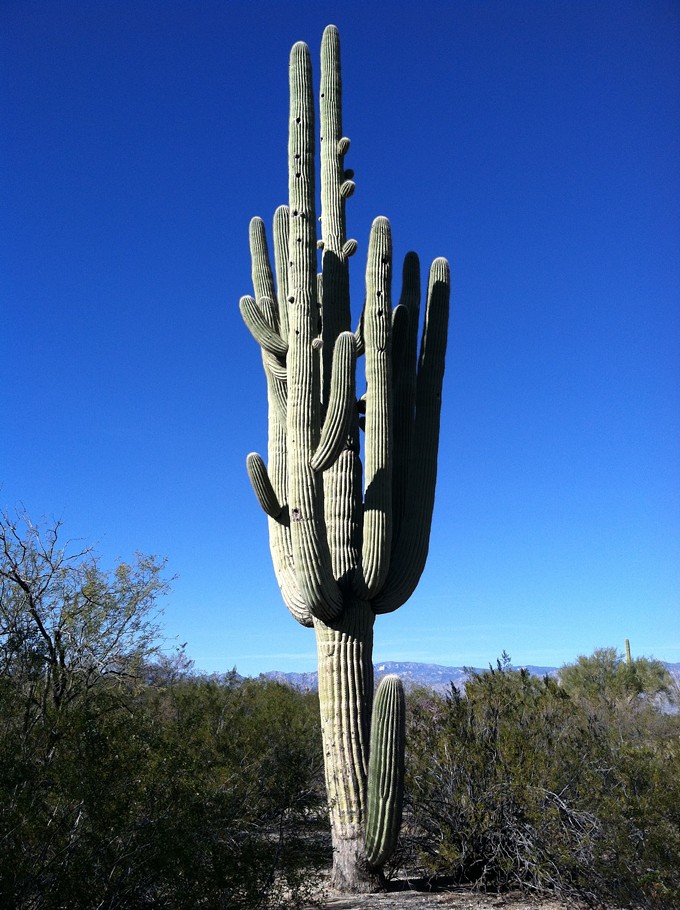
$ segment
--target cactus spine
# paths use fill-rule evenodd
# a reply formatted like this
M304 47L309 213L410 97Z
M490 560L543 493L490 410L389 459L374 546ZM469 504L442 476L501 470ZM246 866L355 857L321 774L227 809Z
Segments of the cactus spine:
M445 259L435 259L430 272L423 335L418 353L420 278L417 255L409 252L404 264L401 300L394 309L391 300L392 245L389 221L381 216L374 221L369 238L366 274L366 299L358 330L351 331L348 263L358 244L346 236L345 208L356 186L344 163L350 140L342 135L340 53L337 29L329 25L322 39L320 107L321 237L317 239L315 180L315 112L309 49L301 42L291 48L288 165L289 205L277 209L273 222L274 264L272 269L263 222L254 217L249 230L254 295L241 298L241 316L261 349L268 390L269 441L267 462L252 452L246 464L257 499L268 517L271 557L284 601L297 622L315 629L319 667L319 691L327 786L334 848L333 885L351 892L375 890L380 868L394 848L400 824L404 734L404 698L400 682L390 679L379 688L372 734L373 680L372 652L374 616L397 609L413 593L426 561L435 488L440 407L449 307L449 268ZM366 392L357 402L355 383L357 357L364 355ZM321 249L321 273L317 275L317 249ZM373 744L369 767L369 736Z

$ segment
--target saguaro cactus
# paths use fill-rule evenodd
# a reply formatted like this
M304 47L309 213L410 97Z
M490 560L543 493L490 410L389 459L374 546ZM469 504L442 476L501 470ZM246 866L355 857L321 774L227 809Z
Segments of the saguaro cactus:
M400 822L403 757L403 688L391 678L379 690L372 741L374 751L369 772L369 742L373 697L372 641L375 616L398 609L416 588L427 554L436 479L440 408L449 307L449 267L445 259L436 259L430 269L424 327L418 355L420 280L418 257L410 252L404 262L401 302L393 309L391 298L392 245L389 221L379 216L372 225L368 248L365 302L358 329L351 329L348 263L358 244L346 236L345 207L356 186L343 161L351 143L342 134L340 56L337 28L328 26L322 39L320 106L321 237L317 238L315 179L315 117L309 49L301 42L291 48L288 163L289 205L277 208L273 223L274 269L270 260L263 221L254 217L249 228L254 295L241 298L242 318L260 346L267 381L269 422L268 465L254 452L246 460L254 492L267 515L274 568L285 604L298 622L315 630L319 665L319 689L326 775L334 850L333 885L349 892L375 889L381 865L394 847ZM364 356L366 392L357 400L355 366ZM321 248L321 273L316 272Z

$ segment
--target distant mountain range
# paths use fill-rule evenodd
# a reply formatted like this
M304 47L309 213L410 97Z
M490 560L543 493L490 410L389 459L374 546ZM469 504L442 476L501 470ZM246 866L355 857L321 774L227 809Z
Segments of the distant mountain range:
M384 662L373 665L376 679L388 674L398 674L407 690L419 686L427 687L441 693L447 691L451 683L460 688L469 676L466 668L411 662ZM279 671L269 671L263 676L305 691L315 691L318 687L318 672L286 673ZM559 671L557 667L549 667L528 665L523 667L512 666L512 669L526 669L531 675L539 677L550 676L557 676ZM666 668L680 685L680 663L665 663Z

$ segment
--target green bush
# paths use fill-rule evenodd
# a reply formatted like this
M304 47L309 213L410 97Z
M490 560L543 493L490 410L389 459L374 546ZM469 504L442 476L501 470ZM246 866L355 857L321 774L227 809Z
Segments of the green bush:
M44 737L4 739L0 754L2 802L0 829L4 847L0 860L0 905L35 910L65 908L232 908L294 906L305 896L310 870L329 862L323 837L324 806L316 699L268 682L186 679L162 688L143 688L123 706L111 702L110 693L94 693L62 723L59 742L48 753Z
M413 695L408 744L408 798L412 841L421 863L430 871L484 888L546 891L596 902L608 899L624 906L677 907L680 900L680 882L677 859L680 854L680 729L677 716L662 715L650 700L624 701L573 697L552 678L539 679L501 663L486 673L472 673L462 695L454 688L446 699L422 692Z
M325 807L318 699L266 681L194 677L185 661L158 659L153 613L155 597L166 589L159 574L163 564L145 557L105 574L87 552L72 560L57 545L56 528L42 538L31 524L21 537L18 523L0 521L0 907L16 910L173 910L296 907L305 899L311 870L330 861L323 836Z

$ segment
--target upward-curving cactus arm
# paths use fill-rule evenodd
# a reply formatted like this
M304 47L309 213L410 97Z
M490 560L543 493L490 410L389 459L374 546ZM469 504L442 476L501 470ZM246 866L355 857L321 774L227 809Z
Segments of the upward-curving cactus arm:
M407 485L408 492L404 517L391 559L391 571L383 588L372 604L375 614L391 612L403 604L413 593L423 571L428 551L436 481L441 401L448 323L450 287L450 270L446 260L441 258L434 261L430 271L424 328L418 366L412 456Z
M287 205L282 205L276 209L273 220L274 253L278 308L279 313L280 331L282 338L288 340L288 278L289 236L289 209Z
M406 314L405 323L401 331L403 338L397 338L398 344L393 353L394 397L394 421L393 542L399 539L409 496L409 472L413 470L412 459L417 372L418 338L420 307L420 262L416 253L408 252L403 263L401 296L394 315L402 312Z
M356 342L352 332L344 332L339 335L334 348L328 408L321 432L321 436L317 450L314 455L311 464L313 471L325 471L333 465L346 444L355 407Z
M390 857L395 849L401 824L404 776L405 732L405 697L402 683L397 675L384 676L377 690L374 704L371 731L367 797L366 854L368 865L379 869Z

